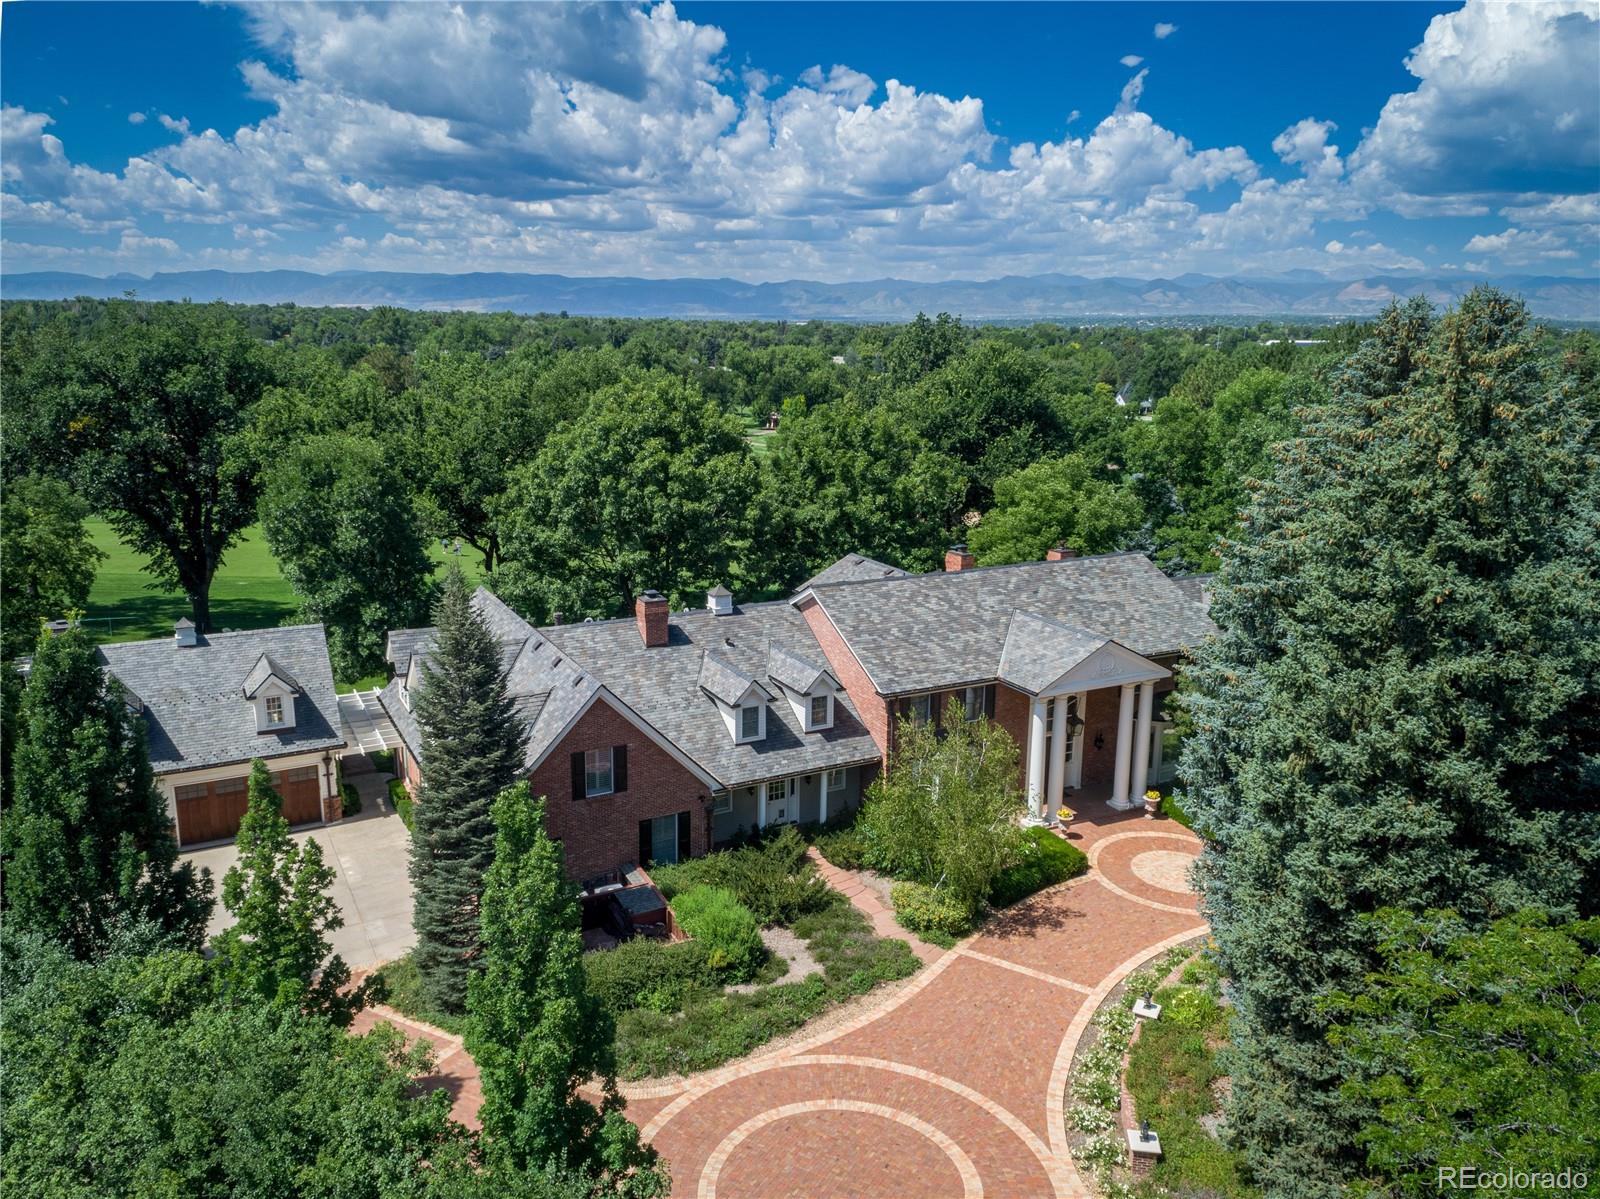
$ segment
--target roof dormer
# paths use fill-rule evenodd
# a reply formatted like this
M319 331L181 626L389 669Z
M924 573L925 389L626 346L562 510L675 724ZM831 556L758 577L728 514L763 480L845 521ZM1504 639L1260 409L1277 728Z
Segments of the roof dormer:
M801 728L808 733L822 731L833 727L835 698L839 688L838 682L828 670L781 647L774 646L769 649L768 675L788 701Z
M292 730L296 723L295 700L301 693L301 688L290 673L264 652L257 660L241 686L243 697L252 703L255 714L258 733L280 733Z
M735 744L747 744L764 740L766 736L767 704L774 698L772 692L755 679L738 670L718 655L708 652L702 655L699 686L715 703Z

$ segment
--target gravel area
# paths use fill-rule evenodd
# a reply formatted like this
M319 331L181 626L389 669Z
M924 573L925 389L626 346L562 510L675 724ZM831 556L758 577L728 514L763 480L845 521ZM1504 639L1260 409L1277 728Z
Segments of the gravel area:
M811 954L805 941L787 927L763 928L760 933L763 942L773 954L783 959L787 965L786 972L771 983L764 984L758 983L736 985L726 988L729 992L748 993L758 990L763 986L800 981L809 974L821 971L821 967Z

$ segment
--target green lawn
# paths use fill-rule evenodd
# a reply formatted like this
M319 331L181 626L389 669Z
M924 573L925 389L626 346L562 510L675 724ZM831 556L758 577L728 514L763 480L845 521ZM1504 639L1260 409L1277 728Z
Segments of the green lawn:
M746 429L745 438L749 444L755 457L764 462L771 456L771 438L773 434L760 426L753 426Z
M96 545L108 555L99 566L88 604L86 624L100 642L120 642L169 636L175 621L189 612L188 602L180 592L151 589L143 558L122 544L105 521L96 518L85 523ZM252 526L238 543L228 550L212 584L211 603L213 622L218 629L251 629L295 622L298 607L295 596L282 575L258 527ZM462 563L470 582L482 580L482 556L463 546ZM447 556L435 540L429 551L442 568Z

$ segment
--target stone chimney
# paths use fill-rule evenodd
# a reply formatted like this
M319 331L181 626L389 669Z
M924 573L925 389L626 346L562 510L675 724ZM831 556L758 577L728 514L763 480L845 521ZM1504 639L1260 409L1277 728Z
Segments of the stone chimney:
M972 568L975 564L975 559L965 544L956 544L947 550L944 560L944 570L950 573Z
M175 625L174 642L178 648L195 647L198 643L198 630L189 617L179 618Z
M642 641L646 647L666 646L668 640L668 625L669 607L666 598L656 591L648 589L636 599L636 618Z
M1053 562L1076 558L1076 551L1071 548L1064 543L1059 543L1047 552L1046 561Z
M733 594L726 588L719 585L708 590L707 594L706 609L714 615L719 616L732 615L734 608Z

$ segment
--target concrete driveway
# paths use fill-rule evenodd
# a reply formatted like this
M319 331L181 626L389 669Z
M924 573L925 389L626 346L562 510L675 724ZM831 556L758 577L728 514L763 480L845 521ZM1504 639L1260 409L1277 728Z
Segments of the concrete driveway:
M363 811L337 824L295 832L295 841L313 838L321 844L325 861L334 868L336 876L330 892L343 914L344 926L328 935L332 948L353 969L375 966L403 955L416 943L412 925L412 889L408 875L409 832L387 801L386 779L372 774L346 776L363 794ZM211 871L218 898L207 930L211 935L234 922L220 902L221 879L237 859L236 847L231 843L187 852L183 858Z

